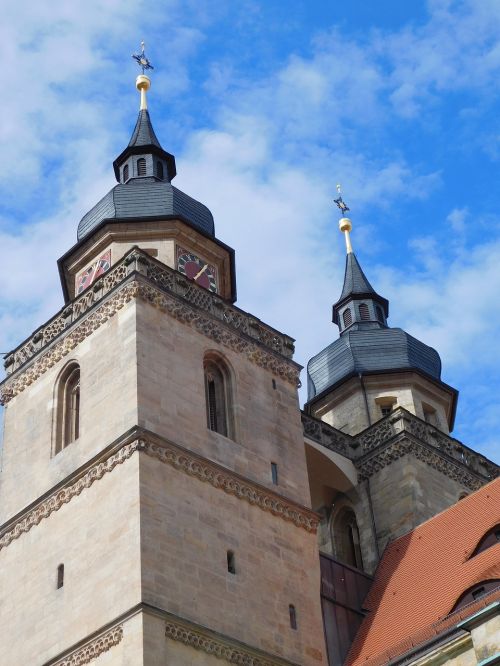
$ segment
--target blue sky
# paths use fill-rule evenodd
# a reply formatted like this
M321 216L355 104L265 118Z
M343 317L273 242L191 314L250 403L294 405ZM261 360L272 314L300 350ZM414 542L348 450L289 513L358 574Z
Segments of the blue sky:
M496 0L453 0L301 1L164 0L157 2L91 0L69 3L64 0L2 2L0 81L5 99L0 127L0 242L4 252L0 268L0 351L8 351L63 305L55 260L75 242L78 220L113 184L112 161L127 143L137 115L136 67L130 56L143 38L155 68L149 106L154 125L165 149L177 155L177 186L207 204L214 213L217 236L237 250L238 305L298 339L296 359L303 364L338 335L330 320L331 306L341 291L345 252L332 199L339 181L352 211L354 248L373 286L391 302L390 325L402 327L439 351L443 361L443 380L461 390L454 436L499 462L500 398L500 307L500 220L497 185L500 155L500 3Z

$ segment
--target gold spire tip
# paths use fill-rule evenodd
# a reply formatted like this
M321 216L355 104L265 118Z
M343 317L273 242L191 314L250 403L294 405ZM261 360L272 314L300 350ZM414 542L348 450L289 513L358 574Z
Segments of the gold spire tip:
M151 88L151 81L149 77L145 75L145 71L154 68L145 53L145 45L143 40L141 43L141 52L138 54L132 54L132 57L142 69L142 74L139 75L136 80L136 88L140 91L141 97L140 109L143 110L147 109L147 105L146 92Z
M336 188L338 193L338 198L334 200L334 201L340 210L343 216L339 221L339 227L340 231L344 233L345 237L347 253L353 253L350 237L350 232L352 229L352 222L347 216L343 215L350 210L346 203L343 201L340 184L337 184Z

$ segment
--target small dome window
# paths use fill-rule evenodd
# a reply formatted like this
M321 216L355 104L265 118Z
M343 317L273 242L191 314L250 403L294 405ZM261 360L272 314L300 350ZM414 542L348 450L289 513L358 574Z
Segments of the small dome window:
M359 311L360 319L363 320L369 320L370 318L369 309L367 304L362 302L359 306Z
M126 182L129 178L129 166L127 163L123 168L123 182Z
M500 543L500 524L497 524L492 528L481 538L473 552L471 556L472 557L489 548L499 543Z
M342 317L343 319L344 329L352 324L352 313L350 308L347 308L343 313Z
M164 172L163 165L161 161L157 161L157 168L156 166L157 177L161 180L165 179L164 178Z
M146 174L146 162L145 158L139 158L137 161L137 172L138 176L145 176Z
M500 579L490 579L477 583L462 594L450 612L454 612L490 593L500 587Z

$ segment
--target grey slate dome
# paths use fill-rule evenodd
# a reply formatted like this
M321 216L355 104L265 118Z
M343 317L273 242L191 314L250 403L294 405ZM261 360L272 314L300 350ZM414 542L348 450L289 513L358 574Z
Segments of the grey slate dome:
M207 207L170 184L176 173L175 157L162 148L154 131L149 114L148 109L141 109L129 144L113 163L116 178L119 184L106 194L81 220L78 226L77 237L79 242L106 221L140 221L178 218L211 237L215 235L213 216Z
M441 361L438 352L399 328L371 328L373 329L352 330L348 331L310 360L307 366L308 380L308 401L342 380L354 375L401 370L417 370L439 381L441 373Z
M77 236L79 241L88 235L105 220L127 220L180 218L194 227L211 236L215 235L213 215L207 207L181 191L167 182L158 181L154 178L137 178L130 180L126 183L117 185L109 192L83 217L78 226Z
M441 370L441 361L437 351L421 342L401 329L387 327L387 320L389 306L387 299L377 294L364 274L354 252L349 252L347 256L343 288L340 298L333 306L333 320L340 328L340 337L310 360L307 367L308 381L308 401L314 398L340 382L358 374L380 373L394 371L412 370L423 373L433 379L440 380Z

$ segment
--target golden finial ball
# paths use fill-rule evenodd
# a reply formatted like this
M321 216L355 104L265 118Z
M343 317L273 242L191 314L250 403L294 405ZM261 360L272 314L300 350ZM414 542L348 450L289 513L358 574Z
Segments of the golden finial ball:
M136 88L140 91L145 90L143 91L147 91L150 89L151 85L151 81L148 76L142 74L137 77L136 82Z
M339 220L339 228L341 232L350 232L352 229L352 223L350 219L346 217L344 217Z

